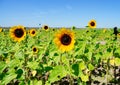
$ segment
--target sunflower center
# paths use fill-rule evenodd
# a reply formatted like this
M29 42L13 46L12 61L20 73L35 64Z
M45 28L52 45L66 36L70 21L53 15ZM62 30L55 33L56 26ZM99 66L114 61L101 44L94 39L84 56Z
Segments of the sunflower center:
M69 45L71 42L71 37L69 35L65 34L61 37L61 43L64 45Z
M55 31L55 29L52 30Z
M89 23L92 25L90 26L95 26L95 23L93 22Z
M35 48L33 48L33 52L36 52L38 50Z
M44 29L47 30L48 28L48 26L45 26Z
M35 31L32 31L32 34L35 34Z
M19 38L20 38L24 35L24 31L21 29L16 29L14 32L15 36Z

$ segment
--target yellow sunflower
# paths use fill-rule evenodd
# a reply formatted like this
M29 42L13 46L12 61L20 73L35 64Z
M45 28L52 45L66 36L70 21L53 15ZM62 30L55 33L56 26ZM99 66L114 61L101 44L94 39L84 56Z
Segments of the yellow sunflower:
M2 32L2 30L4 29L0 28L0 32Z
M26 31L24 27L25 26L17 25L19 26L14 26L10 28L10 36L13 40L14 38L14 41L20 42L20 41L24 40L24 39L26 35Z
M117 36L118 37L120 38L120 33L118 33Z
M106 33L107 29L105 27L103 30L103 33Z
M36 29L30 29L29 32L29 33L33 38L36 34Z
M54 27L52 30L53 31L55 31Z
M94 20L90 20L88 24L88 27L92 28L96 28L96 21Z
M48 25L44 25L42 28L47 31L48 31L49 28Z
M38 53L38 48L34 46L32 48L33 53Z
M55 35L54 43L55 41L55 43L62 52L69 51L73 49L74 47L75 40L74 35L75 34L71 31L67 29L63 28L62 29L58 31Z

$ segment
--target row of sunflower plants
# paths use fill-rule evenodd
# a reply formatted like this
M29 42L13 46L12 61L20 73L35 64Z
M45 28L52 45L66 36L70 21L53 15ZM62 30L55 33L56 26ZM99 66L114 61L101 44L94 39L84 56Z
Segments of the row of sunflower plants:
M119 79L116 79L117 75L117 71L116 71L120 64L120 59L119 38L116 40L114 40L114 36L113 31L112 29L91 29L87 28L83 29L76 29L74 26L70 29L63 28L61 29L50 28L46 25L45 24L41 30L41 28L37 29L33 28L27 29L23 26L19 25L18 26L14 26L9 29L1 29L0 36L0 42L1 40L0 47L0 84L3 85L9 85L13 84L22 85L78 85L99 84L111 84L119 83ZM96 22L95 20L91 20L87 25L91 28L96 28Z
M49 32L47 35L48 36L42 36L44 32L45 31L41 32L42 31L38 29L34 29L26 30L24 26L14 26L9 29L2 29L4 30L0 32L0 41L1 39L0 48L0 80L0 84L4 85L5 84L13 84L17 83L22 84L28 84L32 78L36 75L37 69L40 70L39 74L43 76L44 70L41 66L42 64L39 62L43 62L42 59L42 58L45 54L47 47L46 45L48 44L49 38L45 38L49 36ZM42 76L38 76L40 77ZM39 33L41 34L38 34Z

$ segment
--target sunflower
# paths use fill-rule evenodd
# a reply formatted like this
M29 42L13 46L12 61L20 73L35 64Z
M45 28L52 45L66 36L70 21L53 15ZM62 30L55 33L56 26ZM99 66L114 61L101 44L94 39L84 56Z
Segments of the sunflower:
M53 31L55 31L54 27L52 30Z
M33 38L36 34L36 29L30 29L29 32L29 33Z
M118 33L117 36L118 37L120 38L120 33Z
M33 53L38 53L38 51L37 47L33 46L32 49Z
M90 30L86 30L86 33L90 32L88 31Z
M26 31L24 27L25 26L17 25L19 26L14 26L10 28L10 37L14 39L14 40L19 42L23 40L24 40L24 39L26 35Z
M94 20L90 20L88 24L88 27L92 28L96 28L96 21Z
M103 30L103 33L106 33L107 29L105 27Z
M62 29L58 31L55 35L55 39L54 40L55 43L62 52L69 51L73 49L74 47L75 40L74 37L74 33L71 31L67 29L63 28Z
M0 28L0 32L2 32L2 30L4 29Z
M43 29L47 31L49 29L48 25L44 25L43 28Z

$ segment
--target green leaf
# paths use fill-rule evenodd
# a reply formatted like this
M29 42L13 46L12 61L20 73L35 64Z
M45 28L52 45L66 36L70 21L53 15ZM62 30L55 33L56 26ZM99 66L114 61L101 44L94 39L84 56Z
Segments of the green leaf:
M83 82L87 82L89 79L89 78L88 74L85 75L80 69L79 74L79 76Z
M103 59L107 59L111 57L112 57L113 53L114 52L106 52L105 54L104 52Z
M47 72L53 69L53 67L49 66L47 66L47 68L46 66L44 70Z
M107 52L111 52L113 50L110 48L111 47L107 48Z
M86 48L84 52L84 53L88 53L89 51L90 50Z
M93 70L94 68L94 67L91 63L89 64L88 65L89 70Z
M30 85L42 85L42 81L40 80L30 80Z
M18 59L22 59L23 61L24 57L23 53L20 49L20 51L17 51L14 56L14 57Z
M85 41L82 45L81 49L80 50L81 53L84 53L85 51L86 43Z
M20 78L23 73L23 70L22 69L18 69L16 73L18 74L17 77L18 78Z
M90 26L85 26L87 28Z
M115 65L118 66L120 65L120 58L115 58L114 62L115 60Z
M1 74L6 67L6 64L4 62L0 61L0 72Z
M77 64L73 64L72 66L73 72L74 70L73 74L77 76L78 76L79 72L79 65Z
M26 82L22 81L18 84L21 85L25 85L25 83Z
M3 55L5 57L9 56L7 55L9 54L4 52Z
M54 56L59 56L59 54L58 53L54 53Z
M86 67L85 63L83 62L85 61L81 61L79 64L79 69L84 70Z
M9 82L17 77L17 74L12 73L8 75L7 75L3 78L2 85L5 84L5 85L9 83Z
M85 52L86 42L83 42L78 44L79 48L77 47L75 50L74 56L78 55L79 54L83 54Z
M50 73L50 75L48 79L49 82L54 82L66 76L67 74L66 70L65 70L64 66L60 65L59 65L55 67L54 68Z
M97 50L99 47L99 43L97 43L95 47Z
M89 76L88 75L84 75L84 73L81 77L81 80L85 82L89 81Z
M11 60L8 64L8 65L10 68L14 68L14 67L19 65L20 63L21 62L17 59L15 59Z
M62 62L68 66L69 66L69 59L66 58L66 56L62 56Z
M55 57L54 57L53 61L54 59L54 63L59 64L61 56L57 56Z
M87 54L86 52L87 59L90 60L91 60L92 56L92 52L88 52Z
M115 51L115 53L119 53L120 55L120 48L117 48Z
M38 64L40 64L36 61L32 62L28 62L27 67L29 67L29 68L34 70L38 68Z

